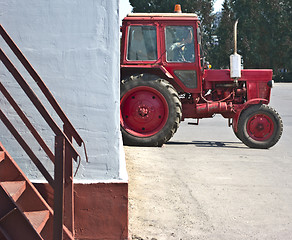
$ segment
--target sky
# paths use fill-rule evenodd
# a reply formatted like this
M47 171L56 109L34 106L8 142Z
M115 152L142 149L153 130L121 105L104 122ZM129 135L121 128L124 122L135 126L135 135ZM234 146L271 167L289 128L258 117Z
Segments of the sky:
M120 24L121 22L121 21L127 14L131 12L132 8L129 2L129 0L120 0ZM214 12L217 12L221 10L223 2L225 1L223 0L215 0L214 7Z

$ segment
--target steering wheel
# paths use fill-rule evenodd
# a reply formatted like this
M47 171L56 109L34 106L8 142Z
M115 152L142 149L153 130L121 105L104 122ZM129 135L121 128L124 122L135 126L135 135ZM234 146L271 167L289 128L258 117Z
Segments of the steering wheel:
M186 45L184 43L176 42L177 43L173 43L169 48L169 50L174 51L176 49L180 49Z
M178 62L185 62L186 60L184 56L182 48L186 45L183 43L176 42L178 43L174 43L170 46L169 50L172 51L175 57L174 60Z

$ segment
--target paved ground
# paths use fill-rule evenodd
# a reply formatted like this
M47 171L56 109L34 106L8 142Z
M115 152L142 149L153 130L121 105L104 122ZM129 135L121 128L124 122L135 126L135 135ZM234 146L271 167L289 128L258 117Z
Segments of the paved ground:
M182 240L205 239L215 240L278 239L282 240L292 239L292 144L292 84L277 84L273 91L271 105L281 114L284 124L284 133L279 143L269 150L261 150L249 149L234 136L232 129L227 127L227 121L219 116L213 119L202 120L199 126L192 126L183 121L177 133L169 143L160 148L125 147L129 180L129 222L130 234L133 239Z

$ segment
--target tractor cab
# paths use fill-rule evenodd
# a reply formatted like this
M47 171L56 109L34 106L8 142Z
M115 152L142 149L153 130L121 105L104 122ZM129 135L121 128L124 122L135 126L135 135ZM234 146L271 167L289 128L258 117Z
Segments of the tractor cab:
M121 73L122 77L136 73L145 72L145 68L149 68L149 73L154 71L162 76L165 75L171 83L183 92L200 92L202 73L200 63L200 35L198 18L196 14L184 13L173 13L149 14L131 13L123 21L122 31L121 68Z

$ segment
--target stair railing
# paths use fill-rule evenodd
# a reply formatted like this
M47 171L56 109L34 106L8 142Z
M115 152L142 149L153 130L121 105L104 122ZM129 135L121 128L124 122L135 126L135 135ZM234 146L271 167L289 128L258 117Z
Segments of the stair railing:
M53 153L33 126L1 82L0 83L0 90L4 96L22 120L49 158L54 164L54 179L43 165L6 116L0 108L0 118L4 124L15 138L54 190L54 213L53 234L54 240L59 240L63 239L63 226L65 225L71 232L74 238L74 217L73 164L73 160L77 161L80 156L72 144L73 137L79 146L84 145L85 154L87 159L86 151L84 142L63 111L52 94L43 81L2 26L0 24L0 34L4 40L34 80L63 123L63 130L59 127L29 85L2 50L0 47L0 59L17 82L46 122L55 134L55 155Z

